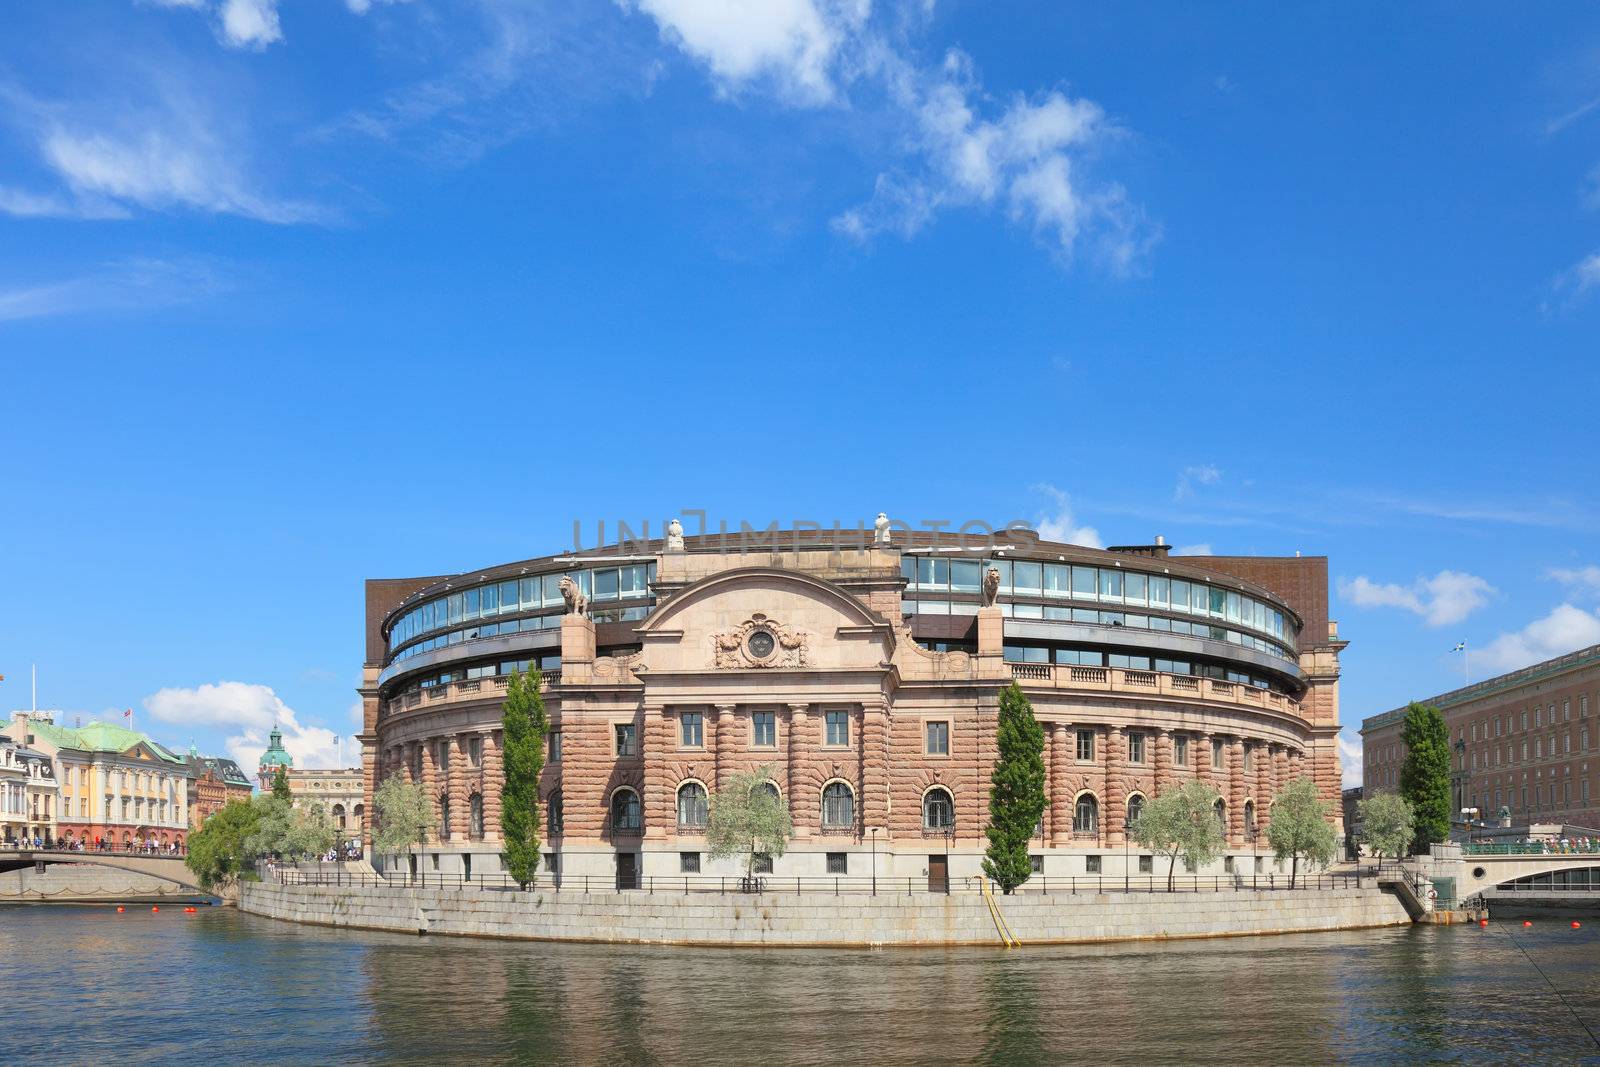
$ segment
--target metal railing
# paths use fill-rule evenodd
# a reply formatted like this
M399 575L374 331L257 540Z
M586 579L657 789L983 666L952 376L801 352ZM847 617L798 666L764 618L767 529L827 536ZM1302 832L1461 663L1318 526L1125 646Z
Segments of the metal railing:
M1479 843L1464 843L1462 847L1463 855L1482 856L1549 856L1572 855L1600 855L1600 840L1590 840L1583 842L1538 842L1497 844Z
M1009 664L1012 677L1016 680L1041 684L1054 688L1187 695L1232 704L1240 704L1300 714L1300 703L1286 695L1254 686L1197 676L1140 670L1059 664L1024 663L1014 662Z
M142 847L137 845L96 847L89 845L82 848L69 848L58 842L35 848L31 845L11 842L0 842L0 854L7 852L18 852L70 856L103 856L108 855L159 858L182 858L188 853L185 846L170 848L164 846Z
M939 882L928 877L808 876L758 875L751 879L736 875L634 875L631 879L610 875L553 875L543 871L525 887L532 892L593 893L628 891L666 895L714 894L921 896L925 895L977 895L981 890L976 878ZM1035 876L1013 893L1031 896L1065 896L1116 893L1215 893L1245 891L1280 892L1361 888L1373 882L1358 872L1301 874L1291 886L1289 876L1280 873L1207 876L1175 875L1170 891L1166 875L1144 874L1134 877L1099 875L1071 876ZM504 873L476 875L436 871L373 873L332 867L322 870L263 867L261 878L289 886L407 889L414 888L519 892L523 887Z

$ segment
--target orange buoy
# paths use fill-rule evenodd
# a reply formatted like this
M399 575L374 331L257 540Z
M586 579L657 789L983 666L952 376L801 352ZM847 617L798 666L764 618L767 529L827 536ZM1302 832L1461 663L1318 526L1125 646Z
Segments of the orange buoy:
M1531 927L1532 923L1528 920L1524 920L1522 924L1524 928Z
M184 909L185 913L197 913L197 908L193 906L186 906Z
M1488 919L1480 919L1479 924L1481 928L1486 928L1488 924Z
M160 910L159 906L152 906L151 909L152 913L161 911Z
M1571 929L1579 929L1581 925L1579 921L1574 920L1571 924Z
M126 910L124 906L120 905L116 907L116 913L122 913Z

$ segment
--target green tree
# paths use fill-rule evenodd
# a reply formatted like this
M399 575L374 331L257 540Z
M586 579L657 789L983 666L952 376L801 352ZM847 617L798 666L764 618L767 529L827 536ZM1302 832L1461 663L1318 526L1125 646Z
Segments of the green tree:
M772 779L770 767L763 766L753 773L737 773L730 776L723 788L710 797L706 833L708 851L714 859L743 855L747 880L753 878L756 855L763 854L776 858L783 855L793 832L789 811Z
M1330 805L1320 798L1316 784L1311 779L1301 778L1291 783L1274 798L1270 814L1267 837L1277 860L1291 858L1291 889L1296 884L1299 865L1302 857L1315 866L1327 866L1337 852L1337 836L1329 817Z
M1451 824L1450 784L1451 758L1448 727L1438 708L1414 702L1408 705L1400 738L1406 750L1399 777L1400 794L1411 805L1414 821L1413 853L1425 853L1430 844L1447 840Z
M1023 691L1014 682L1000 693L997 728L997 756L992 774L989 801L989 823L985 831L989 841L982 869L1009 894L1033 874L1028 845L1046 807L1044 748L1044 734Z
M503 706L503 757L504 777L502 788L501 831L505 846L501 854L504 870L525 889L536 876L540 859L539 822L540 818L539 783L545 760L545 748L548 720L541 693L542 677L535 668L526 676L514 671L508 679L507 693Z
M247 843L253 856L270 855L290 860L319 856L333 846L336 835L331 819L320 804L298 808L275 795L256 799L259 815L254 832Z
M1215 804L1220 795L1215 788L1197 779L1190 779L1177 788L1159 794L1146 802L1132 827L1133 837L1142 847L1169 857L1167 889L1173 890L1176 861L1181 856L1189 868L1196 871L1216 858L1224 849L1225 841L1221 825L1215 816Z
M286 767L280 764L277 768L273 782L271 794L274 798L286 801L292 801L292 795L288 780Z
M412 846L424 844L428 833L435 824L432 804L421 785L409 783L398 775L390 775L374 793L374 806L377 818L374 840L375 849L381 853L409 853Z
M258 827L261 811L258 800L233 800L206 819L200 828L189 836L185 863L198 877L202 887L209 890L228 888L248 871L256 856L248 846Z
M1386 855L1399 860L1406 855L1415 836L1414 818L1410 804L1401 795L1390 793L1380 793L1358 801L1358 818L1361 823L1360 837L1380 859Z

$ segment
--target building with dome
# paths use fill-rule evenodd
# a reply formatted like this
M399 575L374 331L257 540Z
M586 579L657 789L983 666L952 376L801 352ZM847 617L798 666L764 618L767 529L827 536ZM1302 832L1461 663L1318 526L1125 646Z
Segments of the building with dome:
M283 767L286 771L292 768L293 759L283 746L281 730L275 724L269 735L269 745L260 758L258 765L258 786L261 793L271 793L279 767Z
M1289 780L1312 777L1339 822L1338 687L1342 641L1329 617L1326 557L1171 556L1165 543L1098 550L1048 541L1023 528L968 540L880 520L858 538L810 529L685 537L675 522L666 536L550 555L443 576L368 581L363 699L363 793L369 811L376 783L393 774L420 784L433 801L439 829L417 857L374 857L380 865L422 864L425 871L488 873L500 870L501 706L511 672L540 669L551 727L542 781L544 870L637 886L642 878L735 872L706 854L707 800L733 773L767 766L796 828L788 853L765 865L775 877L892 877L939 888L980 870L1000 690L1020 684L1045 730L1049 803L1033 844L1035 868L1050 877L1151 872L1155 860L1128 841L1127 826L1147 798L1192 777L1214 784L1229 847L1215 873L1261 868L1267 806Z

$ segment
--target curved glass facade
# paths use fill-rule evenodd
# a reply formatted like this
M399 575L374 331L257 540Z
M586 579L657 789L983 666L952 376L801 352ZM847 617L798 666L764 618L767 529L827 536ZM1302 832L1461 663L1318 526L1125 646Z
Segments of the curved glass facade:
M641 620L648 612L647 606L606 610L603 604L646 599L655 576L654 562L602 568L574 569L483 584L427 600L394 620L387 636L391 661L472 639L533 630L558 628L565 605L559 586L561 577L570 575L589 598L595 622Z

